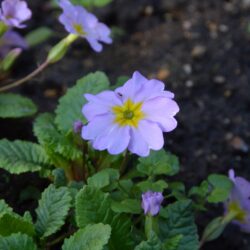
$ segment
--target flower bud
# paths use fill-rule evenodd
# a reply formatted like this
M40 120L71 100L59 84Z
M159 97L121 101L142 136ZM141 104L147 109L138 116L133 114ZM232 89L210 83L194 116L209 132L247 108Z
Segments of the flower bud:
M161 192L155 192L149 191L147 192L142 194L142 203L141 205L144 211L144 214L149 215L155 216L159 213L161 205L162 202L164 198Z

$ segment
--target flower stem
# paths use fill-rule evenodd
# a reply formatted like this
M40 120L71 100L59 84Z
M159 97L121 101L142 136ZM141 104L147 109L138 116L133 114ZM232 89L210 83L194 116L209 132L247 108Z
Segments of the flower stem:
M13 88L21 85L27 81L28 81L37 75L46 68L49 64L50 63L46 60L45 62L41 64L38 68L31 73L25 77L17 81L7 85L0 88L0 92L2 92Z
M120 170L120 176L121 176L125 173L127 165L129 158L129 153L127 149L121 165Z

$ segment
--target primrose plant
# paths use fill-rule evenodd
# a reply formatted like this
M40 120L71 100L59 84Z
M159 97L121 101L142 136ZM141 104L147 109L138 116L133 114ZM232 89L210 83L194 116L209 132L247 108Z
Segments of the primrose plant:
M35 118L33 130L39 143L18 140L12 141L5 139L0 140L0 167L13 174L21 174L27 172L38 172L41 177L50 179L51 183L42 193L35 213L28 211L22 215L16 214L5 201L1 199L0 208L0 249L112 249L198 250L206 242L217 238L231 221L236 224L243 230L249 232L249 183L241 177L235 177L232 169L229 177L213 174L199 186L186 190L183 183L170 180L179 170L179 162L176 156L163 149L164 142L163 133L176 129L177 123L175 116L180 110L172 92L164 90L165 84L155 79L149 80L138 72L134 73L131 79L118 78L117 83L111 85L106 75L101 72L87 74L82 78L60 98L59 103L54 113L42 113ZM215 219L209 223L199 241L195 219L195 214L206 210L208 203L215 204L224 203L225 211L224 215Z
M9 250L18 250L55 249L70 250L75 249L104 250L198 250L207 242L218 238L230 222L235 223L243 232L250 232L250 183L241 177L235 177L234 170L230 170L229 177L216 174L211 175L199 185L187 190L184 183L172 180L173 176L178 174L180 168L178 158L170 152L164 150L164 135L174 130L177 126L176 115L180 110L172 92L165 90L165 84L159 80L147 78L136 71L131 78L121 77L112 85L104 72L91 73L83 77L60 98L55 112L38 114L33 124L33 131L38 142L0 139L0 167L12 174L18 175L29 172L37 172L41 178L46 178L50 183L38 198L38 204L35 211L30 210L22 214L15 213L5 200L0 200L0 249ZM20 80L2 87L0 91L4 91L20 85L29 80L48 66L62 59L72 43L79 38L85 38L92 49L97 52L103 51L103 43L111 44L110 29L82 6L74 5L67 0L59 0L59 6L62 10L59 20L69 34L50 50L46 59L34 72ZM26 43L17 33L13 33L12 28L24 28L25 23L32 15L25 1L15 0L3 0L0 11L1 29L1 50L6 59L10 47L15 49L26 48ZM0 94L0 117L19 117L36 113L36 107L29 99L13 94ZM225 211L223 215L212 220L207 226L199 239L195 218L196 214L207 210L209 203L216 207L218 203L223 204ZM26 191L25 196L34 200L33 194Z

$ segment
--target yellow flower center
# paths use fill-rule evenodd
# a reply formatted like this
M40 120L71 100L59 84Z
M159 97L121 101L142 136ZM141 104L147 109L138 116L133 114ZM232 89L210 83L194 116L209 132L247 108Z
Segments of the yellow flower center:
M246 212L241 208L237 202L231 202L229 205L229 212L233 212L237 215L233 218L235 218L235 220L242 222L244 222L246 217Z
M142 111L142 102L134 103L129 99L121 106L114 106L112 109L113 112L115 116L115 118L114 122L121 126L127 126L138 127L139 122L145 117L145 115Z
M80 35L84 35L85 33L82 26L79 24L74 24L73 26L76 32Z

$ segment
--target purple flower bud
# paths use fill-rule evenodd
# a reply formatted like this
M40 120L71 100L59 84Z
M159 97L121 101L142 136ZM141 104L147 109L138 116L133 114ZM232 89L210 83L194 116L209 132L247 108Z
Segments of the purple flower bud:
M83 126L83 124L80 120L76 120L78 121L75 121L73 125L73 129L75 133L80 133Z
M92 48L97 52L102 51L102 44L99 42L103 42L108 44L112 43L112 39L110 37L111 30L104 24L98 21L96 17L81 6L75 6L71 4L68 0L60 0L59 3L60 7L63 9L63 13L60 15L59 20L65 27L65 28L69 33L76 34L86 39L89 43Z
M226 213L235 213L236 215L233 221L233 223L238 225L241 229L242 231L250 233L250 182L241 177L235 177L235 173L233 169L230 169L229 173L229 177L233 183L234 185L231 191L230 196L228 200L225 204L225 207Z
M16 32L9 30L11 31L7 31L0 39L0 58L4 58L9 52L11 50L14 48L16 48L27 49L28 45L24 38L22 37Z
M7 25L11 27L23 28L26 26L21 23L31 18L32 14L31 10L28 7L26 1L16 0L4 0L1 5L0 14L0 20L4 22Z
M160 210L161 204L164 198L161 192L155 192L149 191L147 192L142 194L142 203L141 205L144 211L144 214L149 214L153 216L157 215L158 214Z

